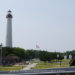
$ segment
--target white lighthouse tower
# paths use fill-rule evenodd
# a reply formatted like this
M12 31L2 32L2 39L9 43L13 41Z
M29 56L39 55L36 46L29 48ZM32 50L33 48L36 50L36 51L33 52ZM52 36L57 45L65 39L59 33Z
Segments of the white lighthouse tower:
M12 47L12 15L10 10L9 10L7 15L6 16L7 20L7 24L6 35L6 47Z

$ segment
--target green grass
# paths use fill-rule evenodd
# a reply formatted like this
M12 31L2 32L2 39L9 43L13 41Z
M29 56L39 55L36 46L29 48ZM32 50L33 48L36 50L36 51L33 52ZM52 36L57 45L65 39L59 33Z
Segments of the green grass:
M22 68L22 66L2 66L1 68L0 66L0 71L5 71L16 70L21 70ZM24 67L25 67L25 66L24 65Z
M69 65L69 61L71 60L62 60L61 64L61 66L59 61L59 63L54 61L50 62L51 63L45 62L39 62L36 67L32 68L33 69L40 69L53 68L60 68L67 67L71 67Z

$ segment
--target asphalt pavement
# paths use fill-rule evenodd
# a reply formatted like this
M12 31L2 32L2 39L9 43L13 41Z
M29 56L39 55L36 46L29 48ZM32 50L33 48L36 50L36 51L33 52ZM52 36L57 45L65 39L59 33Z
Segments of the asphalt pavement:
M75 73L75 68L73 67L69 68L58 68L46 69L38 69L28 70L24 70L12 71L0 71L0 75L43 75L46 74L44 75L51 74L56 74L60 73L58 74L63 73Z

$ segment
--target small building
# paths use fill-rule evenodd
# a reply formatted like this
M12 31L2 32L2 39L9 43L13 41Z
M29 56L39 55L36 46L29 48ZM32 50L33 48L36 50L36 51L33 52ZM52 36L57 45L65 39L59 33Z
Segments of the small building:
M69 58L70 59L72 59L72 55L70 53Z
M66 54L64 57L64 60L68 59L67 58Z

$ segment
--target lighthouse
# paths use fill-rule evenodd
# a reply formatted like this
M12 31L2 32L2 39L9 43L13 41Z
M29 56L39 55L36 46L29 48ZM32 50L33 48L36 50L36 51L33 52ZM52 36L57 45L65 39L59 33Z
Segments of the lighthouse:
M12 15L10 10L9 10L6 16L7 20L7 24L6 35L6 47L12 47Z

